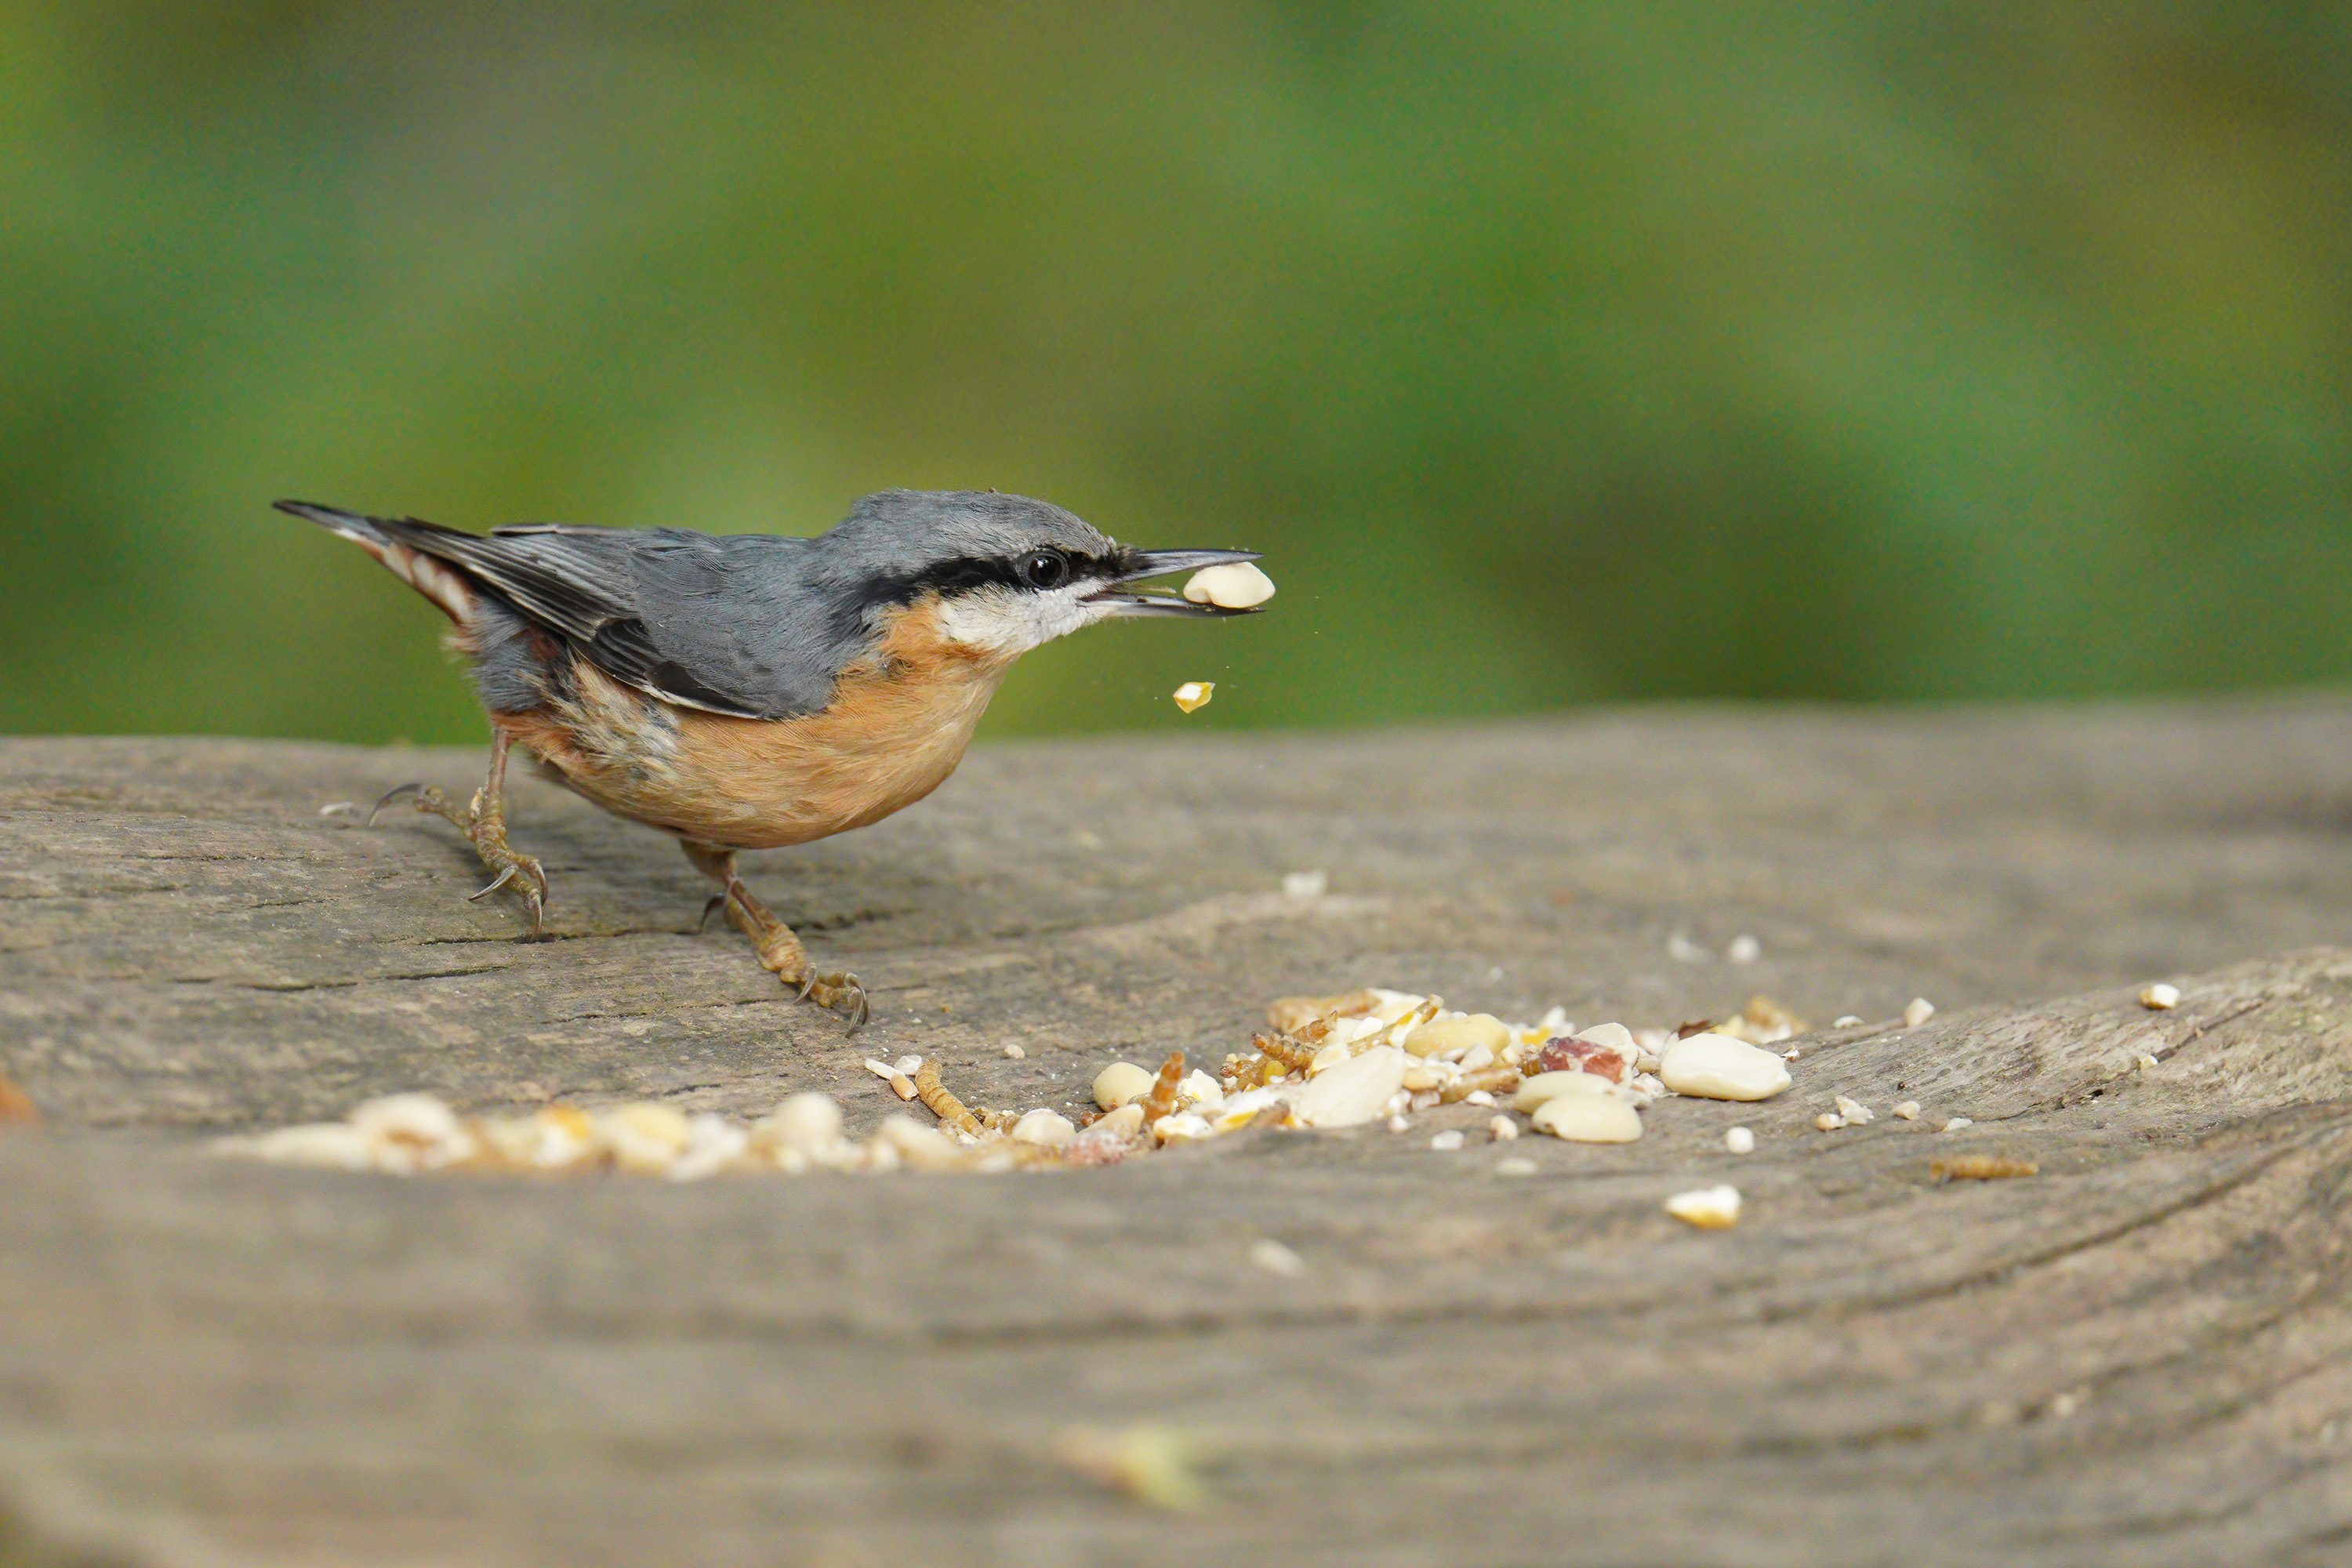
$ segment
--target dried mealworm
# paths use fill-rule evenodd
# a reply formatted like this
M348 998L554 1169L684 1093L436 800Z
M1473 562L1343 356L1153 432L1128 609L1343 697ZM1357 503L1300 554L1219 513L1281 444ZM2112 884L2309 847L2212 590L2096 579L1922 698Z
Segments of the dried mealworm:
M914 1079L916 1093L924 1106L933 1113L943 1126L969 1137L978 1137L983 1131L982 1125L956 1096L944 1086L935 1065L926 1061L918 1070Z
M1441 1103L1457 1103L1474 1092L1483 1091L1498 1094L1513 1091L1518 1087L1523 1076L1517 1068L1497 1065L1464 1074L1439 1090Z
M2038 1174L2038 1163L2034 1161L1997 1156L1973 1155L1935 1160L1930 1164L1930 1176L1938 1183L1958 1180L1990 1180L2032 1176Z
M1316 1048L1292 1037L1260 1033L1253 1036L1252 1043L1265 1059L1271 1060L1285 1071L1305 1071L1316 1056Z
M1171 1053L1163 1062L1153 1086L1143 1099L1143 1119L1145 1126L1150 1126L1178 1110L1180 1102L1180 1084L1184 1075L1186 1058L1181 1050Z

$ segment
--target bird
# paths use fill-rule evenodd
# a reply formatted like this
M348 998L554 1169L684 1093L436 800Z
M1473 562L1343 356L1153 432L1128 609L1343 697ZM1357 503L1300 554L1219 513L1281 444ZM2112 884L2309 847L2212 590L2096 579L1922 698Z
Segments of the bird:
M449 646L467 659L492 733L488 779L464 807L424 784L404 784L376 802L376 813L404 796L461 829L493 878L473 899L510 888L530 914L529 940L544 940L548 880L541 862L509 842L505 785L510 751L522 751L546 775L610 813L676 837L691 864L719 885L702 920L723 909L765 967L800 996L862 1026L871 1014L866 988L854 973L818 971L801 940L741 880L739 852L803 844L868 826L926 797L954 772L998 684L1022 653L1116 616L1229 617L1254 612L1149 591L1150 580L1260 559L1246 549L1136 550L1050 502L996 491L889 489L859 499L845 519L815 537L532 522L473 534L412 518L376 517L294 500L273 504L355 543L450 618Z

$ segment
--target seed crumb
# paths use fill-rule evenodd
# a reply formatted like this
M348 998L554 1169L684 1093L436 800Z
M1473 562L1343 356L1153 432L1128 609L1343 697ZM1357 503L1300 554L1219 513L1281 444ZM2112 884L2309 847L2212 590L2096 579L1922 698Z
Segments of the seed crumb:
M1517 1124L1507 1116L1497 1115L1489 1120L1488 1128L1493 1142L1508 1142L1517 1139L1519 1134Z
M1904 1008L1903 1018L1907 1027L1917 1027L1925 1024L1936 1015L1937 1009L1934 1004L1922 997L1916 997Z
M1749 1128L1743 1126L1735 1126L1727 1131L1724 1141L1727 1151L1734 1155L1743 1155L1752 1152L1756 1145L1755 1135Z
M1813 1124L1818 1130L1826 1132L1841 1129L1846 1125L1844 1118L1833 1112L1822 1112L1815 1118Z
M2142 1070L2152 1070L2160 1065L2159 1059L2152 1054L2142 1051L2136 1058L2136 1066Z
M1309 901L1322 898L1328 891L1328 874L1323 869L1287 872L1282 879L1282 890L1286 897L1303 901Z
M1921 1106L1916 1100L1907 1100L1897 1104L1894 1109L1893 1113L1896 1118L1907 1121L1916 1120L1920 1113Z
M1512 1157L1498 1161L1493 1168L1496 1176L1512 1177L1522 1177L1534 1175L1538 1168L1534 1161L1522 1157Z
M1296 1278L1304 1271L1305 1264L1300 1255L1284 1243L1270 1237L1262 1237L1253 1242L1248 1250L1249 1260L1258 1268L1286 1278Z
M1832 1026L1842 1028L1859 1026L1864 1022L1860 1016L1849 1014L1840 1016L1833 1021Z
M1698 1228L1725 1229L1737 1224L1742 1208L1742 1196L1737 1188L1728 1184L1678 1193L1665 1199L1664 1207L1669 1215Z
M1726 949L1726 959L1735 965L1751 964L1759 961L1761 956L1760 942L1755 936L1744 933L1735 937Z
M1025 1059L1026 1053L1024 1048L1017 1043L1004 1047L1003 1054L1006 1058L1015 1060Z
M2180 993L2178 987L2168 983L2157 983L2147 987L2138 995L2139 1004L2149 1010L2169 1010L2178 1006L2180 999Z
M1867 1106L1846 1096L1835 1096L1835 1106L1838 1113L1848 1125L1864 1125L1875 1120L1874 1111Z
M1463 1148L1465 1142L1465 1134L1460 1129L1441 1131L1433 1135L1430 1142L1430 1148L1435 1152L1454 1152Z
M1939 1130L1944 1132L1950 1132L1965 1129L1973 1125L1972 1120L1964 1116L1957 1116L1948 1119L1943 1122Z
M1173 700L1181 712L1191 714L1211 702L1215 682L1190 681L1180 686L1173 694Z

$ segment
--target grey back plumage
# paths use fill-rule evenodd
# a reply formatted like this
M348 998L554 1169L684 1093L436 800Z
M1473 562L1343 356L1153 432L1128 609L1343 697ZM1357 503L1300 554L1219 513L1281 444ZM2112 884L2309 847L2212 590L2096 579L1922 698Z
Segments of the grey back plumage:
M890 490L862 498L845 520L817 538L706 534L677 529L634 530L555 524L513 525L478 537L413 520L369 518L296 502L280 507L342 531L395 541L457 567L525 621L558 637L614 678L674 703L740 717L787 720L827 707L840 671L872 650L888 609L929 594L1001 582L1006 563L1026 550L1051 548L1079 561L1118 562L1123 549L1078 518L1046 502L993 492Z

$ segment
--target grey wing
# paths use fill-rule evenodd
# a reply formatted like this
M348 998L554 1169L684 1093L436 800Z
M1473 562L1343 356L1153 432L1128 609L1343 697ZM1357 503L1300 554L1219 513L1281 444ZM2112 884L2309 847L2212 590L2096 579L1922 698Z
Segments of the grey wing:
M378 527L428 553L459 566L506 599L526 618L570 642L597 668L629 685L679 705L744 718L786 717L772 700L722 659L696 658L694 647L658 635L646 624L635 560L652 540L717 543L698 535L556 524L515 525L478 537L410 520L378 520Z

